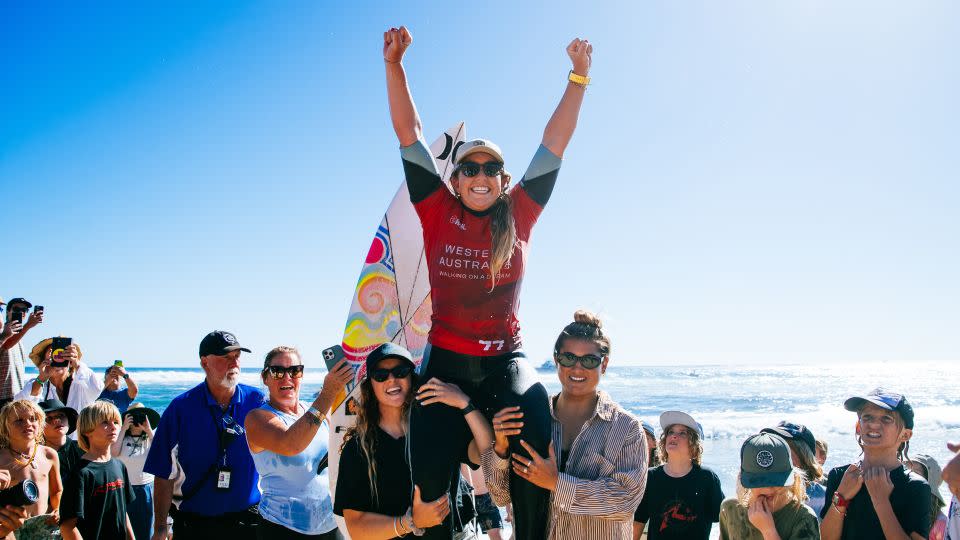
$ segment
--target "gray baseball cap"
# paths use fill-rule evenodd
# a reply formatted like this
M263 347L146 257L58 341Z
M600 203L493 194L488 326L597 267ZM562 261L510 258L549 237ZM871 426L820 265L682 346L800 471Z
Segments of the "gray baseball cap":
M785 439L779 435L772 433L759 433L748 438L741 447L741 467L740 480L742 485L748 489L770 487L781 487L793 485L794 474L790 449Z

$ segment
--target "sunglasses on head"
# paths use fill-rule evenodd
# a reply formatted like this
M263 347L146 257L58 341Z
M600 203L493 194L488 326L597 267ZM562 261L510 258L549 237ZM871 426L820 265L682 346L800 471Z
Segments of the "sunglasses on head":
M589 354L582 356L578 356L570 352L555 352L555 360L562 366L568 368L573 368L578 362L586 369L594 369L601 365L603 358L600 356L593 354Z
M370 376L374 381L381 382L385 382L391 374L396 379L402 379L410 375L412 367L406 364L402 364L389 369L385 368L376 368L370 371Z
M278 380L284 378L285 374L289 374L293 379L303 378L304 365L295 365L286 367L270 365L265 370L270 374L273 379Z
M463 162L458 167L458 173L465 177L470 178L477 176L482 170L485 176L490 177L494 177L500 174L503 170L504 163L494 161L481 164L473 162Z

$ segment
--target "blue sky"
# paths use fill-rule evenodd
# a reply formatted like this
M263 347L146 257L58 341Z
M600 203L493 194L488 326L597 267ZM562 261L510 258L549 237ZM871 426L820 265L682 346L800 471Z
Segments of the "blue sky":
M522 174L563 89L569 63L563 48L576 35L595 43L592 78L576 135L567 150L557 189L534 234L520 312L527 349L538 362L578 306L600 311L613 337L615 363L956 361L960 347L960 272L959 95L960 5L944 2L753 2L485 3L483 10L446 3L215 2L3 4L0 38L0 188L7 216L0 296L25 296L47 307L47 320L26 341L62 333L76 338L92 365L123 357L131 365L195 365L198 340L214 327L233 330L259 357L275 344L297 344L317 364L320 349L339 341L356 278L376 225L402 177L396 142L389 122L380 51L383 30L406 23L415 36L405 64L429 140L460 119L468 123L468 135L492 138L505 150L508 169Z

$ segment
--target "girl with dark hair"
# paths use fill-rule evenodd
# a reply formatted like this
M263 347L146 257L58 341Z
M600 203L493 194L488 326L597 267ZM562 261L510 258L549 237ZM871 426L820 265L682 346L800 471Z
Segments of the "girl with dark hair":
M925 480L905 467L914 423L913 408L902 394L878 388L865 395L852 397L843 403L846 409L857 414L856 433L857 441L862 451L862 461L835 468L829 472L826 483L826 504L821 512L821 537L826 540L874 538L901 539L911 538L916 540L927 539L930 527L929 516L929 486Z
M610 341L601 328L601 322L592 312L576 311L573 323L567 325L556 341L554 356L562 391L551 399L552 437L546 453L540 454L523 439L521 432L525 415L516 407L505 407L494 416L495 445L484 453L484 470L490 492L497 503L503 507L511 502L510 484L519 480L530 482L551 492L549 514L542 517L549 525L547 539L600 538L607 540L629 540L632 536L632 515L644 492L647 466L646 438L641 423L597 387L609 363ZM530 457L510 452L508 438L517 435Z
M434 499L424 499L421 487L413 482L409 465L407 441L409 418L416 376L410 353L400 346L385 343L370 353L366 360L367 377L361 382L361 403L354 426L347 432L340 456L339 475L334 502L334 513L344 517L350 537L356 540L383 540L414 533L422 536L425 529L433 528L444 522L455 508L450 502L446 493ZM456 458L465 462L476 464L480 461L480 450L492 446L493 436L489 424L479 411L473 410L464 417L474 437ZM421 395L428 404L439 403L458 408L466 407L470 400L457 386L432 379L421 385Z
M593 46L586 40L574 39L566 49L572 63L562 99L544 130L542 142L522 180L509 190L511 176L504 168L504 155L496 144L484 139L469 140L454 150L453 195L445 186L421 134L421 123L407 84L402 59L413 38L405 26L385 31L383 49L391 119L399 141L408 191L422 225L432 300L432 323L422 367L424 379L435 378L459 385L488 418L505 406L520 406L527 415L522 435L541 456L546 453L551 428L546 389L538 383L535 370L522 356L518 317L519 293L528 255L531 231L553 191L564 151L573 134L587 84ZM460 412L446 407L413 407L411 423L412 464L414 477L428 499L438 497L452 488L448 480L458 468L456 456L470 434ZM511 484L515 516L514 529L519 540L542 540L550 492L517 477ZM438 538L450 538L450 524L443 531L427 533ZM514 439L511 443L513 451L528 454Z

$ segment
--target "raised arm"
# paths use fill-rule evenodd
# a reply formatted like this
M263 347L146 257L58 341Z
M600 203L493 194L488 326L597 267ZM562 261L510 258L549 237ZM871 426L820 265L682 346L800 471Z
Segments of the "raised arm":
M546 126L541 143L556 156L561 157L575 130L586 87L587 86L568 81L563 95L557 107ZM591 63L592 46L588 41L576 38L568 46L566 50L573 64L572 73L583 77L588 77Z
M384 33L383 55L386 69L386 76L388 99L392 123L396 134L401 146L405 147L411 145L419 139L422 131L421 123L408 86L402 61L405 51L412 43L412 37L409 31L404 25L399 28L392 28Z

